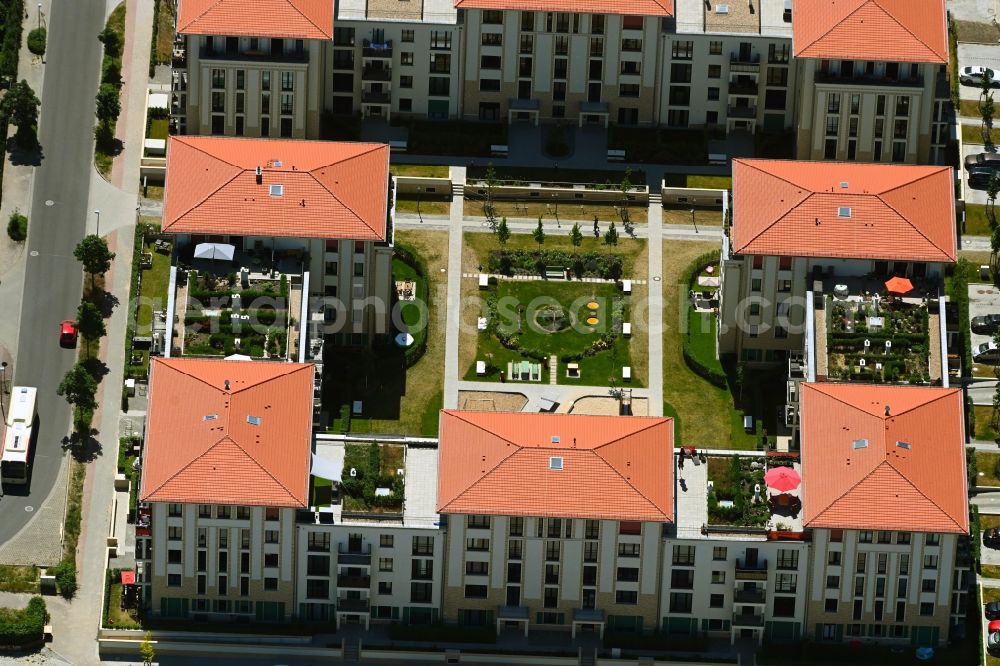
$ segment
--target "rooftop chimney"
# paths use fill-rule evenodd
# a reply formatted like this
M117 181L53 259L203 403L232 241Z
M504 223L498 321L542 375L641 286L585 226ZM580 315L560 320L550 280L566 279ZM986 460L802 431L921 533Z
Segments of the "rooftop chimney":
M224 389L227 391L231 390L230 389L230 382L227 378L225 381L224 379Z
M885 406L884 413L887 418L888 417L890 416L890 406L888 404Z
M255 170L256 182L258 185L262 184L262 168L258 165Z

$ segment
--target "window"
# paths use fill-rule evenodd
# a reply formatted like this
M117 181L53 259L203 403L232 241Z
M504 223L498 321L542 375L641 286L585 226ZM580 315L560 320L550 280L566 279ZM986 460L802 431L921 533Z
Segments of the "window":
M896 543L900 545L906 545L910 544L911 540L911 536L909 532L898 532L896 535Z
M317 579L307 579L306 586L306 597L310 599L329 599L329 581Z
M930 533L926 535L925 543L929 546L935 546L939 545L940 539L940 535L935 533Z
M482 561L483 562L468 561L466 564L466 575L488 575L488 562Z
M585 527L584 534L584 539L598 539L599 535L600 521L596 520L586 520L584 526Z
M558 600L559 596L557 587L545 587L543 597L543 608L558 608Z
M400 51L400 64L403 66L412 66L414 63L414 56L413 52L406 52Z
M830 543L839 543L843 541L843 529L836 529L834 530L830 530Z
M616 603L621 604L637 604L638 598L638 591L630 591L618 590L616 593Z
M380 534L380 547L385 548L392 548L394 544L394 535L390 534Z
M546 533L548 538L557 538L561 537L562 523L561 519L555 518L551 518L546 521Z
M500 89L500 79L482 79L481 77L479 87L480 91L489 92L498 92Z
M905 607L906 605L904 601L897 601L896 607L895 620L897 622L901 622L905 621Z
M405 29L401 31L401 42L409 43L414 41L414 30L410 29Z
M685 109L668 109L667 124L669 127L686 128L689 122L689 111Z
M896 597L902 598L906 596L908 585L908 579L902 577L897 580L897 588Z
M709 87L707 90L707 99L710 101L715 101L719 100L720 89L717 87Z
M671 592L669 599L669 612L674 613L690 613L692 608L692 602L693 596L691 593Z
M218 519L229 519L231 515L231 510L229 506L218 506L216 510Z
M672 83L690 83L692 79L692 65L689 63L671 63L671 74L670 79Z
M767 86L776 86L783 87L787 86L788 74L788 69L783 67L770 67L767 69L766 82ZM770 92L780 92L778 91L767 91Z
M924 555L923 562L923 569L938 569L938 555Z
M723 546L717 546L713 548L713 560L718 561L723 561L727 559L727 547Z
M726 571L713 570L711 576L711 584L725 584L726 578Z
M907 575L909 572L909 554L901 554L899 557L899 575Z
M714 64L710 64L708 67L707 77L710 79L717 79L721 78L721 65Z
M275 544L279 542L279 530L265 530L265 543Z
M641 523L637 521L623 521L619 523L619 535L641 535Z
M838 609L838 598L826 598L825 601L824 608L825 612L832 613L836 613Z
M777 569L797 569L799 562L799 551L788 549L779 549L777 559Z
M451 31L431 31L430 48L432 49L447 50L451 49Z
M693 57L693 50L694 42L677 40L672 43L672 58L675 59L691 60Z
M755 292L759 292L761 289L762 282L761 278L751 278L751 291Z
M467 518L467 528L472 529L489 529L490 525L490 517L487 515L469 515Z
M238 506L236 512L236 518L240 520L250 520L250 508L245 506Z
M172 527L168 527L168 540L174 541L175 540L182 540L182 527Z
M833 566L840 566L841 562L841 551L828 551L828 565Z
M910 96L896 96L895 115L898 117L907 117L910 104Z
M465 585L465 598L470 599L482 599L487 597L488 589L487 585Z
M330 548L330 534L327 532L310 532L308 536L308 551L313 552L329 552Z
M182 551L179 549L169 549L168 552L168 563L174 564L178 564L182 563Z
M211 505L199 505L198 510L199 518L211 518Z
M379 581L378 586L378 595L390 595L392 592L392 581Z
M263 587L265 591L274 591L278 589L278 579L275 577L265 577Z
M433 555L434 545L434 537L426 536L416 536L412 538L412 555Z
M863 530L859 532L858 539L860 543L872 543L873 537L873 531L869 530Z
M671 85L669 91L669 105L686 106L690 104L690 97L691 87L684 85Z
M545 541L545 557L546 561L558 561L560 556L560 542L556 541Z
M768 51L768 59L769 63L780 64L789 62L789 53L790 51L788 43L784 43L780 44L770 44Z
M710 608L722 608L724 605L724 598L725 598L723 594L710 594Z
M507 574L506 583L520 583L521 579L521 563L512 562L507 564ZM586 582L586 567L583 575ZM597 570L593 567L589 567L593 569Z
M857 553L856 560L856 573L864 573L866 565L866 553Z
M430 603L432 600L432 583L426 582L411 582L411 603ZM479 586L485 589L486 586Z
M212 88L225 88L226 70L222 69L212 69L211 74L212 84Z
M207 571L207 551L203 550L199 550L197 554L196 571Z
M693 589L694 577L694 569L673 569L671 572L671 588L678 589Z
M279 519L279 509L276 507L267 507L265 510L265 520L272 521Z
M674 566L694 566L695 552L696 554L695 546L685 545L673 545L673 557L672 562Z
M466 538L466 551L488 551L490 542L489 538Z
M181 574L168 574L167 579L167 587L181 587Z
M482 12L482 23L488 25L498 25L502 24L502 12L498 10L488 10Z
M826 578L826 588L831 589L839 589L840 583L840 575L828 575Z
M785 593L795 593L797 589L797 574L777 573L775 577L775 591Z
M523 542L520 540L511 540L508 544L508 558L514 560L520 560L522 556L522 548ZM587 555L587 550L585 547L585 559ZM596 549L594 556L596 561Z
M852 615L852 619L856 620L860 620L862 618L863 608L863 599L856 599L853 603Z
M778 280L778 292L787 293L791 291L792 281L786 279ZM787 307L786 310L787 313Z
M723 41L710 41L709 51L710 55L721 55L722 53Z
M639 84L620 84L619 95L620 97L624 97L635 98L639 97Z
M920 616L932 616L934 613L934 602L922 602L920 605Z
M281 85L281 90L284 92L290 92L294 91L294 72L288 72L284 71L280 73Z
M207 577L204 575L198 575L196 583L196 594L203 595L207 594Z
M596 562L598 559L598 542L585 542L584 547L584 562ZM639 544L635 544L637 548Z
M864 576L856 576L855 578L854 597L863 596L864 592L864 585L865 581Z
M330 572L330 559L328 556L318 555L308 555L307 560L307 574L311 576L329 576Z
M279 563L279 558L277 553L265 553L264 558L264 567L278 567Z
M922 579L921 584L921 592L932 593L936 591L936 579L930 578L932 579Z
M168 506L168 517L180 517L182 514L182 505L178 503L169 503Z
M834 93L827 93L827 112L831 114L839 114L840 110L840 94Z
M617 567L616 580L620 582L637 582L639 579L639 569L636 567Z
M774 598L773 605L773 617L795 617L795 596L780 596Z
M408 89L412 88L413 84L413 77L410 75L401 75L399 80L399 84L400 88Z
M389 572L393 571L393 558L379 558L379 572Z

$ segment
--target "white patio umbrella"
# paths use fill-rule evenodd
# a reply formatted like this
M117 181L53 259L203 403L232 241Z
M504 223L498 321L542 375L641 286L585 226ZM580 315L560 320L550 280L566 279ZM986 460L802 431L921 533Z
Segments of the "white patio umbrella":
M219 243L201 243L195 246L194 259L203 259L232 261L235 253L235 246L231 244Z

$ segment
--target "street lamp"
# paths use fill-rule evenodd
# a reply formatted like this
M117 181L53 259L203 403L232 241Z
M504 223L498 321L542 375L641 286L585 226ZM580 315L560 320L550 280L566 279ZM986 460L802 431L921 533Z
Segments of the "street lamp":
M43 3L39 2L37 4L37 10L38 26L39 30L41 26L40 23L41 20L40 15L41 17L42 4Z
M419 221L422 224L422 216L420 207L422 187L418 186L417 189L417 210Z
M561 228L558 212L558 199L557 194L553 191L552 197L554 204L555 216L557 223L557 228Z
M692 222L696 234L699 233L696 222L695 213L696 212L694 208L691 208L690 210Z
M94 212L96 216L96 235L100 236L100 219L101 211L98 209L94 211Z
M3 403L3 396L6 390L6 383L5 376L8 363L5 361L0 362L0 413L2 413L5 420L6 418L5 409Z

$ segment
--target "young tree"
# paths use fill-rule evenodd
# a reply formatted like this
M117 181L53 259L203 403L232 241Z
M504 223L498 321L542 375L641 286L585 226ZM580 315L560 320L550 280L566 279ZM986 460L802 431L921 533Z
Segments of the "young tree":
M582 233L580 227L578 223L574 223L569 235L573 246L578 247L581 245L583 238Z
M991 271L995 281L999 275L1000 277L1000 266L998 266L998 255L1000 255L1000 226L994 226L991 237L991 254L990 259Z
M96 97L96 115L100 123L106 127L110 127L111 123L117 119L121 110L119 90L111 84L106 83L101 85L98 93Z
M509 239L511 234L507 223L507 219L504 215L501 219L496 231L498 241L501 246L505 246Z
M92 409L96 406L95 397L98 383L82 364L75 364L66 374L57 389L57 394L64 397L69 404L84 409Z
M488 224L493 232L496 233L497 227L496 211L493 199L493 190L499 184L492 164L488 164L485 176L486 192L483 210Z
M15 138L20 145L25 146L31 145L36 138L35 131L37 123L40 102L26 80L21 80L9 89L0 104L0 116L17 127Z
M628 207L629 203L628 195L632 188L631 178L631 168L626 168L622 179L618 188L621 196L618 213L625 229L629 231L631 224Z
M78 308L77 317L77 325L80 335L89 343L99 339L106 334L106 328L103 316L99 308L92 301L83 301Z
M536 227L532 233L534 240L540 245L544 243L545 239L545 233L543 229L542 223L542 219L543 218L539 217Z
M151 665L155 658L155 651L150 640L151 636L149 632L145 632L142 643L140 645L140 656L144 666L151 666Z
M121 41L118 34L110 27L106 27L98 36L99 41L103 42L105 53L112 58L119 56L121 49Z
M85 272L91 275L92 287L94 284L95 277L98 273L102 275L108 271L115 254L110 251L105 240L99 236L91 234L82 239L74 250L74 255L83 265Z
M615 223L612 221L607 231L605 232L604 237L605 243L608 245L617 245L618 239L618 233L615 226Z
M986 191L987 197L987 215L991 229L996 229L997 223L995 209L996 198L1000 192L1000 179L994 171L987 183Z
M988 68L984 73L981 82L981 91L980 89L981 98L987 97L991 92L993 81L992 77Z

